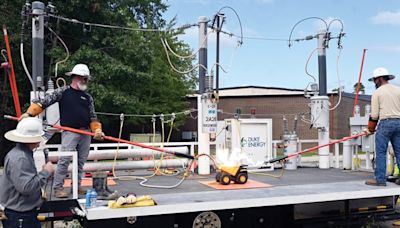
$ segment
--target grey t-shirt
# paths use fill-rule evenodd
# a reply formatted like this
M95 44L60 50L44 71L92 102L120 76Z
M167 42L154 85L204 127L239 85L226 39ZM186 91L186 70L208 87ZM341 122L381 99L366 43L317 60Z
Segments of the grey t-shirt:
M33 152L24 144L18 143L6 156L4 162L4 169L3 174L0 178L0 204L4 206L5 208L20 212L29 211L39 207L42 203L41 194L41 189L46 183L46 181L50 174L44 170L38 173L35 167L33 156Z

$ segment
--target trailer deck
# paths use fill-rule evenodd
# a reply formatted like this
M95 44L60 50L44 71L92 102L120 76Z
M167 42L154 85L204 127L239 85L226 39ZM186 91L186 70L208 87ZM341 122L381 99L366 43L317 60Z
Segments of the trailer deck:
M299 168L298 170L292 171L285 170L281 178L253 174L249 174L249 179L272 186L264 188L225 190L217 190L204 185L200 181L214 180L214 175L206 176L192 176L186 180L178 187L171 189L146 188L139 185L139 180L124 181L116 180L117 185L108 187L123 194L134 192L138 195L151 195L156 202L157 206L140 207L117 209L110 209L105 206L99 206L95 208L83 209L84 199L78 200L86 215L86 223L88 227L96 224L113 221L126 224L127 218L135 218L135 223L140 220L144 223L150 217L153 225L155 219L163 224L169 221L172 225L180 223L178 219L165 219L165 216L190 215L188 220L193 220L196 215L202 212L209 211L217 212L223 221L228 221L229 215L236 213L237 218L242 210L252 210L250 214L259 216L257 210L266 216L262 221L268 221L267 217L286 216L293 217L281 223L276 223L277 227L284 225L291 225L297 221L304 221L311 218L326 218L331 219L345 216L347 218L367 212L383 212L387 217L387 212L392 216L397 216L394 209L395 201L395 196L400 195L400 186L390 183L385 187L378 187L365 185L365 180L373 176L371 172L349 171L334 169L323 170L316 168ZM173 185L180 180L176 177L156 176L149 180L148 184L167 185ZM276 170L272 172L265 172L262 174L269 174L278 175L282 170ZM229 227L240 227L240 221ZM107 203L100 201L101 205ZM272 211L279 212L275 215Z

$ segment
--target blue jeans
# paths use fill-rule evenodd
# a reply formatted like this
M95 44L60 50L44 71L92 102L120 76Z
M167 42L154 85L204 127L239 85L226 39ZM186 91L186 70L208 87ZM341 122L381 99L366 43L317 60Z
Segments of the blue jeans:
M41 225L37 218L38 214L36 210L34 210L27 212L19 212L7 209L4 210L6 217L7 215L7 220L3 220L2 223L4 228L41 228Z
M376 163L375 172L375 178L378 183L386 183L386 163L388 144L390 140L393 147L398 167L400 162L400 119L388 119L386 120L380 120L375 136Z

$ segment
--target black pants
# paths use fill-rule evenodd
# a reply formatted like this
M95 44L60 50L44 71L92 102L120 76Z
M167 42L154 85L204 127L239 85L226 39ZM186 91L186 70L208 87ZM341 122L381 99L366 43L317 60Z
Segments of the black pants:
M37 218L38 213L37 210L33 210L25 212L18 212L13 210L7 209L4 210L6 217L7 215L7 220L3 220L2 223L4 228L41 228L41 225Z

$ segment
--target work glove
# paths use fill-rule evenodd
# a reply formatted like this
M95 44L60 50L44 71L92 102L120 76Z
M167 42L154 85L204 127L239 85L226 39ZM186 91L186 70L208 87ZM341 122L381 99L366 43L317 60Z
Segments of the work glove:
M131 204L136 203L137 199L135 195L131 194L127 196L126 199L126 203Z
M369 136L375 133L373 132L372 132L368 129L366 128L362 131L367 134L365 135L367 136Z
M126 198L122 196L121 196L117 199L116 203L120 206L126 203Z
M34 117L40 114L44 109L43 109L41 104L39 103L32 103L24 114L21 115L18 120L20 121L21 120L24 118L29 117Z
M94 134L93 138L100 141L104 140L104 136L105 136L103 132L102 131L102 126L100 122L96 120L95 120L90 123L90 128L91 130Z
M18 121L20 121L25 118L29 117L31 116L27 113L23 113L18 119Z
M374 133L378 122L379 121L374 119L370 117L369 118L367 130L366 128L364 131L367 135L368 136Z
M92 137L96 140L103 141L104 139L105 134L103 133L101 129L96 129L94 133L96 134Z
M127 194L129 195L125 197L121 196L117 199L116 203L120 206L126 204L133 204L137 202L137 197L133 194Z

